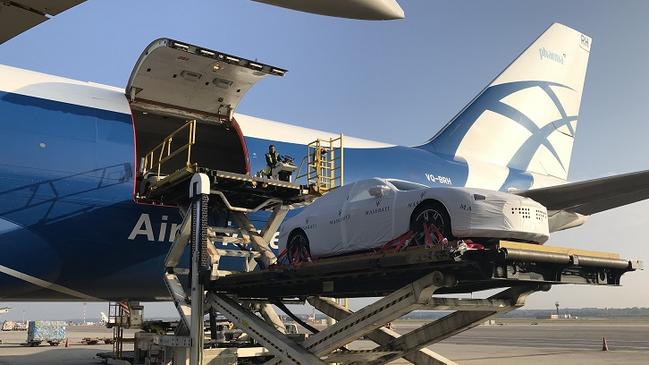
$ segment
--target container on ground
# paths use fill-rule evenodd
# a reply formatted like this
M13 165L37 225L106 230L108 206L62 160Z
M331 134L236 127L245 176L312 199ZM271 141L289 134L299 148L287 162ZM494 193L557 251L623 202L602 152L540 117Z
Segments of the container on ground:
M63 321L29 321L28 328L27 344L31 346L37 346L44 342L46 342L53 346L57 346L64 341L66 334L66 329L67 323Z

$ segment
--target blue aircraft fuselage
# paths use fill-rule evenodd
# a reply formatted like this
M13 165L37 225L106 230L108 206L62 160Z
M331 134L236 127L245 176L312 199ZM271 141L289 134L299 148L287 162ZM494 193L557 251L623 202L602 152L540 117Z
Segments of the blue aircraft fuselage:
M0 170L0 300L119 300L126 299L150 301L168 299L168 293L163 281L163 261L173 239L173 232L181 220L175 208L142 204L134 201L135 161L134 129L132 115L6 92L0 94L0 115L3 119ZM466 163L419 148L394 146L383 148L345 148L345 181L377 176L392 177L428 184L464 186L469 171ZM270 143L274 143L280 153L297 157L305 154L305 145L245 137L252 171L257 171L265 167L264 155ZM532 182L532 177L527 172L512 170L501 189L513 188L528 189ZM234 261L221 261L226 270Z

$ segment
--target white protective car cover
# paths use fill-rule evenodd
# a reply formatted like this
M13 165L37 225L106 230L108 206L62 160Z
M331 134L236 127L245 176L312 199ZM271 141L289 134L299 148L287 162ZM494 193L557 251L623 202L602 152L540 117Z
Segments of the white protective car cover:
M291 232L300 229L305 232L309 241L310 250L313 257L331 256L350 252L367 250L379 247L410 230L410 221L413 211L424 201L436 201L444 205L450 216L453 235L458 238L489 238L514 239L542 243L549 237L546 208L531 199L507 193L479 189L442 187L430 188L417 184L388 179L373 178L346 185L325 195L294 217L287 220L282 226L279 239L280 251L285 248ZM379 197L371 195L368 190L377 187L385 187L383 195Z
M459 237L484 237L522 240L540 243L544 242L549 238L549 234L546 208L533 200L507 193L485 190L459 188L469 194L469 203L471 208L467 215L456 212L452 215L453 233Z

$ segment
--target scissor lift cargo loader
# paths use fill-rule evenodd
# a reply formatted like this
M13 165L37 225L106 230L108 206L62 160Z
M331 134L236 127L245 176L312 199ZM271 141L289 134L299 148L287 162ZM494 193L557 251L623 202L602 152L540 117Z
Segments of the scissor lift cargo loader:
M526 297L534 292L549 290L552 284L576 283L600 285L618 285L622 274L640 267L638 262L621 259L609 254L522 244L503 241L491 250L465 252L461 257L441 249L418 247L397 252L355 255L294 266L278 266L270 244L281 222L291 207L306 204L312 198L306 189L294 184L217 171L186 174L185 182L178 185L189 189L184 218L166 261L166 280L182 319L183 327L190 331L164 342L179 347L188 346L191 364L200 364L203 351L203 315L213 309L227 318L267 350L268 364L383 364L402 357L415 364L454 364L450 360L425 348L477 325L497 314L507 312L524 305ZM312 334L300 345L284 334L284 326L271 305L305 300L327 315L338 320L335 324ZM384 325L416 310L454 310L450 314L401 336ZM329 297L365 297L384 296L379 300L355 313L337 304ZM495 288L508 288L486 299L433 298L433 294L465 292ZM177 275L189 273L179 267L180 258L187 244L191 246L191 289L188 294ZM247 214L262 209L271 211L269 220L259 232L248 219ZM362 337L375 341L378 345L374 350L350 351L345 346ZM242 272L223 271L218 262L225 257L236 257L242 260ZM208 219L228 215L237 225L209 225ZM239 249L216 248L219 242L235 244ZM187 353L178 348L183 356Z

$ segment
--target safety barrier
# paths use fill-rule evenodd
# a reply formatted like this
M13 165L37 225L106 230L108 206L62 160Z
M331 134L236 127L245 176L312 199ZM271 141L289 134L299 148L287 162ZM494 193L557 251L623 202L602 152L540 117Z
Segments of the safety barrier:
M142 172L143 175L148 173L156 168L158 178L161 174L161 169L163 164L184 151L187 151L186 165L191 167L191 150L196 141L196 120L191 120L167 136L162 142L147 153L144 158ZM187 143L175 148L171 147L175 137L178 137L183 130L187 130Z

